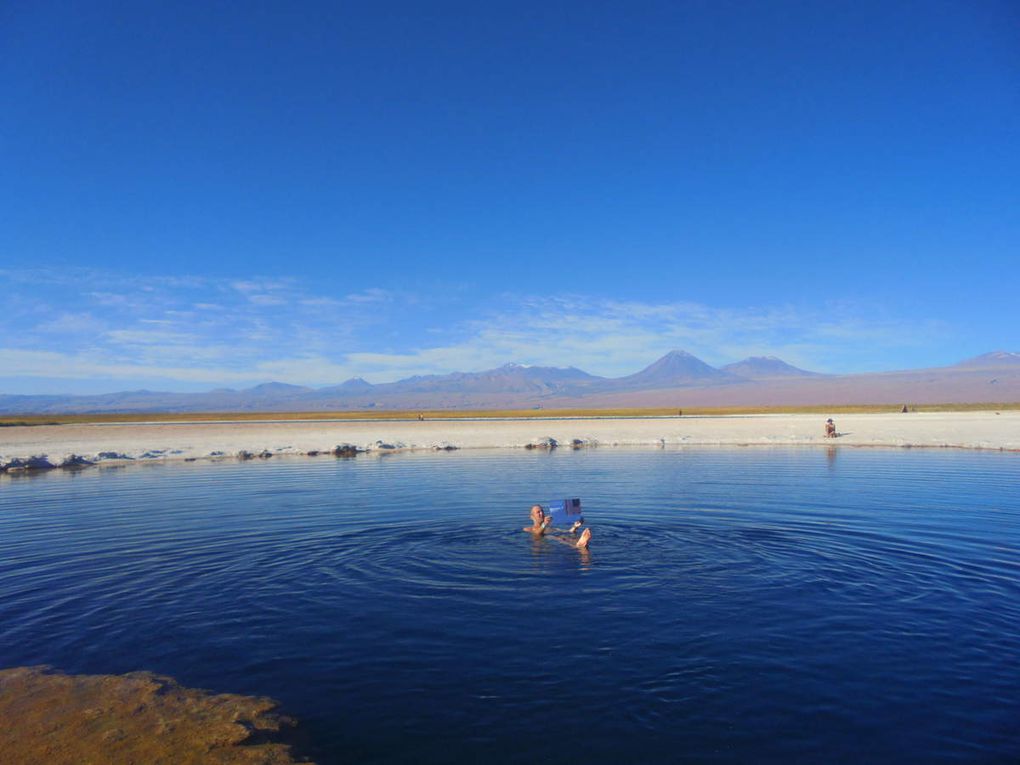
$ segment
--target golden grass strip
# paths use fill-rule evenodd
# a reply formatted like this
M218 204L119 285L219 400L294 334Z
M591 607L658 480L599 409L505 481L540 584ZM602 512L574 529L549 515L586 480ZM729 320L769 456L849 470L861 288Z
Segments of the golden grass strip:
M415 420L420 413L428 420L481 419L592 418L605 417L628 418L676 416L679 410L675 407L594 409L590 408L482 410L382 410L290 412L223 412L109 413L0 416L0 427L98 423L184 422L319 421L330 420L353 421L396 420ZM878 404L851 405L704 407L683 407L683 416L713 416L767 414L843 414L899 413L902 405ZM1020 402L1005 403L955 403L911 405L910 412L943 412L1010 411L1020 410Z

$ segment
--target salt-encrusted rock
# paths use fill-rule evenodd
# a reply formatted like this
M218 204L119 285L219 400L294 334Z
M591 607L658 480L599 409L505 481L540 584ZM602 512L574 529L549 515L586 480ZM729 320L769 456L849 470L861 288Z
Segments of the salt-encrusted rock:
M262 459L268 459L272 457L273 453L268 450L264 449L258 456Z
M354 457L362 450L350 443L344 443L338 445L333 449L332 454L338 457Z
M69 455L61 462L60 467L66 469L81 468L96 464L94 462L80 455L72 454Z
M145 459L156 459L164 457L166 453L166 450L149 450L140 455L140 458Z
M402 442L389 443L380 440L375 442L372 448L377 451L393 451L406 448L406 445Z
M575 450L597 446L597 441L590 439L574 438L571 442L571 448Z
M305 453L307 454L305 455L314 457L315 456L319 456L320 452L321 451L315 450L311 450Z
M5 469L9 471L18 471L47 470L55 468L55 465L49 461L46 455L34 455L27 458L14 458L5 465Z
M226 456L226 453L222 451L212 451L206 456L213 458Z
M236 453L236 458L240 460L249 460L254 458L255 456L252 452L245 450L241 450Z
M106 451L97 453L96 459L100 461L105 460L133 460L134 458L126 454L113 451Z
M550 450L554 449L558 446L558 442L553 437L546 437L533 440L524 447L527 449L546 449Z
M451 443L443 441L436 444L433 448L438 451L452 451L460 449L460 447Z

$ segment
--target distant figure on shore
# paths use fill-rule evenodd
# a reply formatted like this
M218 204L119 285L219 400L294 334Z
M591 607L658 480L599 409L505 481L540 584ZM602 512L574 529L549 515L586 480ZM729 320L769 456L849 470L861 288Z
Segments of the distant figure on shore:
M582 521L575 521L569 532L570 536L564 534L551 531L552 518L546 515L541 505L534 504L529 512L533 524L529 527L524 527L523 530L537 536L546 536L554 540L582 550L587 548L591 538L591 529L585 529L579 536L575 536L582 525Z
M682 409L678 409L677 411L677 415L678 417L682 417Z
M825 424L825 436L828 438L836 438L838 435L836 431L836 427L833 419L829 418Z
M908 406L904 404L902 408L901 413L908 413L909 411Z
M418 421L424 421L424 415L423 413L419 413L417 417Z

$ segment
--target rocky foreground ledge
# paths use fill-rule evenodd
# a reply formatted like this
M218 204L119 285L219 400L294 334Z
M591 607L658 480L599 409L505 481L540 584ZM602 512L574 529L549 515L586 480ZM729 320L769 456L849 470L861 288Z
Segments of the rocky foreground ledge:
M1020 410L994 411L840 415L835 418L839 438L824 437L824 414L773 414L639 418L488 419L417 421L326 421L318 420L50 425L5 427L0 432L0 473L38 472L59 468L76 470L97 465L233 459L268 459L273 457L378 454L408 451L449 451L485 448L549 449L625 446L659 447L722 446L855 446L961 448L1020 451Z
M66 675L41 666L0 670L0 759L3 763L50 765L285 765L309 760L296 759L288 742L295 729L294 721L276 712L277 703L268 698L212 693L180 686L173 679L142 672L121 675Z

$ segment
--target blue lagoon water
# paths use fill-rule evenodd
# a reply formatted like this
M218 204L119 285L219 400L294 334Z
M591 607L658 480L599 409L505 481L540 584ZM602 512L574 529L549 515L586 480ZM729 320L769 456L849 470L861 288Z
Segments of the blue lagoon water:
M0 667L45 663L73 673L116 673L143 669L171 675L190 686L275 697L306 725L320 762L871 762L1020 762L1020 455L945 451L701 449L697 450L600 450L546 453L493 452L154 466L53 473L0 480ZM581 496L595 537L589 555L521 532L532 501Z

